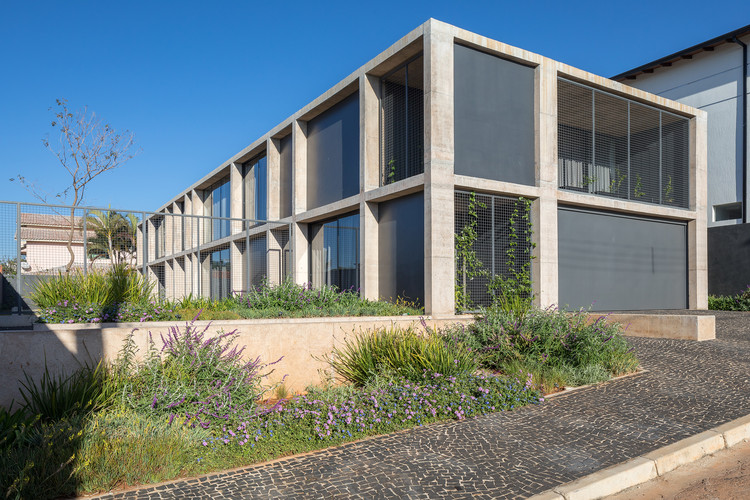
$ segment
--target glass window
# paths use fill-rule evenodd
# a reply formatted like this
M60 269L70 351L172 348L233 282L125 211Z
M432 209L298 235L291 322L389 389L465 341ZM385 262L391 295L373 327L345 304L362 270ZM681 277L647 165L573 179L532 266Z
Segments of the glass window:
M354 213L326 222L311 225L311 272L310 281L316 288L324 285L335 286L340 290L359 289L359 213Z
M230 187L229 180L225 179L215 184L209 188L209 198L206 203L209 208L209 214L212 218L211 223L212 230L211 235L213 240L223 238L230 235L230 221L221 219L230 217Z
M210 266L211 270L210 277L210 293L212 299L221 299L230 296L231 290L231 276L230 253L229 248L225 248L211 253L210 260Z
M251 160L243 165L243 213L245 218L256 220L267 220L267 158L264 156Z

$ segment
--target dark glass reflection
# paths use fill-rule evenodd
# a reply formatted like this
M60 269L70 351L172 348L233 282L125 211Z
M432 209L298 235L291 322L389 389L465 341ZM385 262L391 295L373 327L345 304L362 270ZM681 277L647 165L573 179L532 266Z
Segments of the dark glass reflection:
M311 228L311 274L310 281L316 288L324 285L335 286L340 290L359 289L359 214L355 213L328 222L313 224Z

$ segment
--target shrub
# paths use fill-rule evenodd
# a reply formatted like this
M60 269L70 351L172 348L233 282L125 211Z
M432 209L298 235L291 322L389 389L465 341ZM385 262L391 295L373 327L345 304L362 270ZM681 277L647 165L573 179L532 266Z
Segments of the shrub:
M27 431L23 445L0 448L0 492L6 498L24 499L29 498L40 499L72 496L75 492L74 463L83 434L83 421L81 416L52 422L43 422Z
M58 421L79 414L86 414L107 407L111 402L113 393L107 365L101 361L95 366L85 364L68 376L61 373L53 375L50 371L45 358L45 369L39 380L34 380L24 371L24 381L20 381L21 385L20 389L21 395L24 401L23 410L26 414L38 416L42 421Z
M743 291L733 296L719 296L709 295L708 300L708 308L712 310L743 311L750 311L750 284L744 291Z
M461 346L455 349L448 346L440 335L428 329L421 333L411 327L405 329L393 326L370 332L364 333L345 339L343 346L335 348L329 361L337 374L358 386L363 386L379 374L390 373L414 381L421 380L424 372L439 373L448 376L470 373L476 370L478 364L471 352Z
M257 402L268 388L262 387L263 371L269 366L261 363L259 358L245 362L240 359L245 347L239 349L233 345L237 335L236 331L207 336L208 326L201 330L192 322L183 329L171 327L166 337L161 336L162 344L161 350L157 351L149 333L149 346L145 361L135 363L136 346L130 334L114 365L121 403L141 413L163 415L171 423L175 421L195 427L208 428L212 422L225 421L236 413L253 411Z
M389 315L418 314L422 311L417 305L400 298L393 303L385 301L373 301L361 298L358 290L352 289L340 291L336 287L324 285L318 289L314 289L311 283L299 285L288 279L278 285L272 286L264 282L261 286L234 297L237 313L246 318L254 318L288 316L295 317Z
M497 308L489 308L469 327L456 326L442 332L448 342L460 342L479 354L485 366L499 370L509 362L521 361L528 365L553 366L578 373L572 379L581 378L595 379L591 374L603 372L599 369L585 367L598 366L613 375L631 372L637 368L638 361L622 335L621 327L617 324L607 322L604 316L591 323L587 321L587 314L583 311L571 313L552 309L540 310L531 309L523 316ZM585 370L590 374L584 377Z
M47 280L41 280L32 285L30 297L40 308L52 308L64 303L94 304L100 306L108 306L124 303L134 303L148 301L152 294L154 285L141 275L138 271L123 264L119 264L105 271L92 270L85 274L81 270L66 274L61 273Z

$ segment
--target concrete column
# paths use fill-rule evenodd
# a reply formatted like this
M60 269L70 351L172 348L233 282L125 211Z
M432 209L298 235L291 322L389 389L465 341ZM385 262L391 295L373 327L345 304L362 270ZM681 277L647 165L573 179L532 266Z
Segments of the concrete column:
M178 202L172 203L173 223L173 251L175 254L184 250L182 242L183 232L183 210Z
M185 258L181 257L173 261L174 283L173 299L182 299L187 293L187 288L185 268Z
M245 242L235 241L230 243L230 259L231 287L230 291L233 293L240 293L246 291L246 284L243 278L245 263L245 255L240 250L240 244L244 244ZM246 247L245 252L250 251Z
M266 236L267 246L266 259L267 280L270 285L275 285L280 284L283 280L283 249L282 242L283 234L281 229L275 230L268 230Z
M701 111L699 115L690 120L690 178L695 180L691 184L690 204L696 213L696 220L688 222L688 301L690 309L708 309L707 236L707 114Z
M535 168L537 181L540 191L540 198L534 201L532 209L533 239L536 247L533 253L536 257L532 262L532 280L535 297L534 302L536 306L545 307L558 303L558 258L557 199L558 185L557 130L557 75L554 61L543 60L542 64L536 69L535 86L535 98L536 118L535 122L536 162Z
M170 299L174 299L175 295L174 294L174 260L169 260L165 262L164 267L165 278L164 281L164 294L165 298Z
M156 227L154 223L152 218L149 217L145 224L146 228L147 242L147 250L148 260L151 261L155 260L158 256L155 251L156 249Z
M380 121L379 108L380 78L369 75L362 75L359 82L360 94L360 191L367 191L378 188L380 184Z
M292 224L292 233L290 236L292 247L292 270L294 282L298 284L306 284L309 280L309 245L307 237L308 225L296 222Z
M139 267L143 266L144 253L144 229L146 226L147 222L144 220L138 224L136 234L136 266ZM145 269L142 270L145 276Z
M425 279L425 309L427 314L453 314L455 310L454 205L454 122L453 37L444 24L431 19L425 26L424 45L425 83L424 103L425 163L424 207L425 223L424 273Z
M198 265L199 269L200 288L201 292L200 295L204 297L210 297L211 293L210 268L210 257L208 253L202 253L200 257L200 261Z
M295 120L292 125L292 142L293 156L292 165L293 177L292 181L293 187L293 214L303 213L307 210L307 140L306 136L307 130L307 123L299 120Z
M267 188L268 216L268 220L276 220L280 219L280 192L281 187L280 182L280 141L276 139L267 139L267 180L268 184Z
M380 293L379 294L378 230L378 204L361 201L360 206L360 287L362 297L373 300L378 300Z
M230 163L230 217L233 219L240 219L244 218L243 209L243 186L242 165L238 163ZM230 234L233 235L240 233L245 229L241 221L232 220L230 223Z
M173 209L174 203L165 210L164 221L163 223L164 227L164 256L166 256L174 254L174 222Z

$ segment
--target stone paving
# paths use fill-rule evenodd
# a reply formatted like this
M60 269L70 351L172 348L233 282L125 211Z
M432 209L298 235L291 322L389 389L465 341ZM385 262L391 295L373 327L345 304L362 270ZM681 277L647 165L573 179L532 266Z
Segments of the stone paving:
M629 338L647 372L555 397L542 404L465 421L439 424L239 470L98 497L138 499L191 498L524 498L677 441L750 413L750 313L717 312L717 340L704 342L634 338Z

